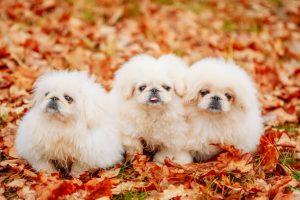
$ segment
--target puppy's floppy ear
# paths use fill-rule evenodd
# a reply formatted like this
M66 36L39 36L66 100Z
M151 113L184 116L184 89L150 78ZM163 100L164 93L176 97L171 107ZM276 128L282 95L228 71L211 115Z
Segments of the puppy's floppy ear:
M129 99L133 96L135 88L135 84L128 82L126 84L125 82L122 86L121 84L121 91L120 91L124 99L128 100Z
M160 57L158 60L162 66L163 67L166 69L168 76L172 79L174 86L175 91L178 96L183 96L185 92L186 88L185 87L184 79L188 70L188 67L186 63L180 58L172 54L168 54Z
M184 96L184 100L186 103L190 103L196 101L198 99L199 95L199 93L197 87L190 83L187 83L186 91Z
M47 80L48 78L53 76L58 71L52 70L48 71L47 71L38 78L33 85L32 95L31 99L33 107L34 106L39 102L41 101L45 94L44 93L48 91L45 91L45 87L47 87Z
M122 98L126 100L130 99L133 95L135 88L135 84L134 84L132 79L130 79L130 74L123 69L120 69L117 73L115 77L115 80L113 84L112 91L121 94Z
M140 78L141 71L150 64L155 60L154 58L148 55L142 55L144 54L135 56L121 66L121 68L116 72L114 81L112 91L116 91L120 94L121 94L123 98L127 100L131 98L133 96L134 92L137 82L137 78Z
M182 79L184 78L179 77L177 78L175 78L173 79L174 87L176 94L181 97L184 96L185 92L186 92L186 88L183 80Z

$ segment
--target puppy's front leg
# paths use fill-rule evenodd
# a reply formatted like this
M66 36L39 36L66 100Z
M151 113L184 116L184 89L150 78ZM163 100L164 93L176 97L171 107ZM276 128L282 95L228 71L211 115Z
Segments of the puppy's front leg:
M154 157L154 161L161 163L164 163L164 161L167 157L173 161L179 164L187 164L193 162L193 158L192 157L188 151L172 151L167 149L163 149L156 153Z
M136 154L139 153L137 154L142 154L143 152L143 146L140 140L137 138L126 135L123 135L122 137L122 141L126 151L129 156L132 157Z
M36 160L32 160L28 159L29 163L31 163L32 167L37 171L45 171L45 172L50 174L56 172L57 172L57 171L53 165L53 164L49 162L50 161L44 159Z
M164 163L164 161L167 157L172 160L173 160L173 156L171 152L166 149L161 149L163 150L159 150L155 155L153 159L153 161L158 162L162 164Z
M180 164L186 164L191 163L193 162L193 158L191 154L187 151L181 150L183 151L178 151L174 153L174 161Z
M72 177L79 178L81 174L82 174L90 168L86 165L82 163L78 162L74 162L72 165L72 166L70 174Z

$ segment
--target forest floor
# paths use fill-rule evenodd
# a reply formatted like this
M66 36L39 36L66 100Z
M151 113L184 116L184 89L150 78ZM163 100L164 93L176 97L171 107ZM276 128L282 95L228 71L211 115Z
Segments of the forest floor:
M0 199L133 199L300 199L300 70L300 0L240 0L222 1L212 0L208 1L186 0L131 0L127 1L93 0L2 0L0 4ZM102 84L109 90L114 73L122 63L138 53L148 53L155 56L167 53L173 53L180 56L190 64L204 57L211 56L220 56L233 59L245 69L255 80L259 89L262 112L266 121L265 132L255 155L244 153L230 146L219 146L225 150L210 162L197 163L181 166L168 160L162 166L152 162L144 155L137 155L132 162L127 160L110 169L87 172L78 179L74 179L58 174L47 175L35 172L26 161L18 157L13 146L16 132L21 118L30 107L30 98L33 83L39 75L49 69L71 69L86 70L96 75L98 82Z

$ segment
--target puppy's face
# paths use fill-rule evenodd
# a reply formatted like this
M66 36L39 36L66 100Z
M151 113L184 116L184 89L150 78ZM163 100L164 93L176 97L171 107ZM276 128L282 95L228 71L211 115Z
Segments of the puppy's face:
M133 102L145 108L165 108L173 102L176 103L175 98L180 98L183 94L185 88L183 80L187 67L183 61L176 57L171 55L162 56L158 59L148 55L138 55L133 58L123 65L123 66L117 73L114 84L113 90L119 93L124 101L128 101Z
M185 80L187 88L185 95L185 100L186 102L197 106L198 111L204 111L211 114L218 114L229 113L232 115L245 113L253 108L257 107L256 90L250 76L238 66L231 62L227 62L221 59L206 58L192 65L188 74Z
M74 73L62 72L54 72L43 75L35 84L35 88L33 97L34 103L34 107L40 109L43 113L49 117L65 121L71 119L79 118L84 113L83 111L87 105L86 106L84 102L86 98L84 94L88 88L85 89L86 81L85 77L88 77L84 74L75 72Z
M150 106L160 106L168 104L171 101L173 93L173 88L172 84L168 81L160 81L158 80L154 81L146 80L138 83L133 86L133 93L132 98L134 98L138 103L138 104Z
M197 106L199 109L214 113L216 113L229 112L234 105L235 103L235 93L231 90L227 88L216 88L212 86L206 85L204 85L200 87L200 88L197 95Z
M76 106L76 97L75 95L70 93L70 91L66 91L62 89L56 88L57 89L52 88L54 89L49 89L43 94L44 96L41 101L41 109L43 109L45 113L50 115L53 116L57 116L67 118L71 117Z

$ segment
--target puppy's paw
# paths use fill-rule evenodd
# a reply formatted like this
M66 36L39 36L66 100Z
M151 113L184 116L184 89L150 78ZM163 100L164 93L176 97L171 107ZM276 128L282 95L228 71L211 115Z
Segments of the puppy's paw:
M53 165L53 164L48 161L44 160L41 160L37 161L31 162L33 168L37 171L43 171L49 174L56 172L58 172L54 166Z
M143 154L143 147L141 146L137 146L139 147L127 147L126 149L126 153L129 157L130 158L135 158L133 157L137 154Z
M89 167L81 163L75 162L72 165L72 166L71 170L70 175L75 178L79 178L81 174L82 174L86 171L89 170Z
M173 160L173 158L172 153L166 150L161 150L159 151L155 154L155 155L153 159L153 161L158 162L162 164L164 163L164 161L167 157L172 160Z
M134 157L135 154L142 154L143 152L143 146L140 140L139 139L127 136L123 136L123 144L125 147L126 152L129 157Z
M167 157L173 161L179 164L187 164L193 162L193 158L190 154L190 153L186 151L174 152L166 150L163 150L156 153L153 160L160 163L164 163L164 161Z
M193 158L191 154L189 152L185 151L180 151L182 152L176 152L174 155L174 162L178 163L183 165L184 164L192 163L193 162Z

